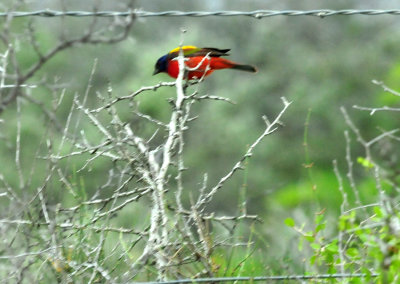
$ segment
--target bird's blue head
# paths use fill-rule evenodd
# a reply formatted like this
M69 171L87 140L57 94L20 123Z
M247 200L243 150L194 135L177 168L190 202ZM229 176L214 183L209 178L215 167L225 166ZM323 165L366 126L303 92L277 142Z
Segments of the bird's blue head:
M160 57L155 65L155 69L154 70L153 75L163 72L167 72L167 69L168 59L167 55L163 55L165 56Z

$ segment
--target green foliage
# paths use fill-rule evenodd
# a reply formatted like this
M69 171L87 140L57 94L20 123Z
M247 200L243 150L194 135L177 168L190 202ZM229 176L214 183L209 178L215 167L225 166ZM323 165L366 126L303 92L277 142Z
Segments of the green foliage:
M285 222L286 225L290 227L294 227L295 225L295 221L291 218L286 218L284 222Z
M338 209L336 205L340 203L341 199L340 193L331 186L336 183L336 178L332 172L324 172L313 170L313 180L301 180L300 182L291 184L274 194L274 201L286 208L292 208L300 204L308 204L310 209L312 210L316 208L320 210L323 208L327 208L330 210L336 210Z
M357 162L363 166L364 167L368 169L370 169L374 167L374 164L370 161L367 159L362 157L358 157L357 160Z
M293 228L301 234L300 241L302 248L304 240L308 245L312 252L309 261L310 266L320 273L342 273L355 274L360 272L365 274L365 280L372 279L377 283L395 283L400 269L400 247L399 234L400 212L395 210L389 214L383 207L375 206L369 212L370 215L366 218L365 213L361 209L348 211L350 213L343 214L339 217L337 225L337 236L326 236L326 221L323 215L318 215L314 221L314 230L306 232L296 226L293 219L287 219L286 225Z

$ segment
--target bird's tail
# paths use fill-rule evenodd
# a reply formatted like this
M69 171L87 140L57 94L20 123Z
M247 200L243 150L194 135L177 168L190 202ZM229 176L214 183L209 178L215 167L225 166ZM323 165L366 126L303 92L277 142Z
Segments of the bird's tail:
M209 63L207 62L212 70L229 68L250 72L257 72L257 70L254 66L250 65L241 64L219 57L212 57Z
M235 69L249 72L253 72L253 73L257 72L257 68L251 65L237 64L236 64L231 67L233 69Z

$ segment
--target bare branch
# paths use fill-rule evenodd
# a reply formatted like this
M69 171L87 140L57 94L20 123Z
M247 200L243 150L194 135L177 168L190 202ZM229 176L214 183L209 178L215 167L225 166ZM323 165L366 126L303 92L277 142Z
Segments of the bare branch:
M264 119L266 123L266 128L264 132L259 136L253 144L251 144L247 151L242 157L226 175L220 179L216 186L213 187L196 206L198 207L202 204L208 203L218 190L223 186L226 181L232 177L237 170L241 169L242 165L246 158L250 158L252 156L254 148L267 136L271 134L277 130L281 118L291 103L287 101L283 96L282 99L284 106L280 113L276 117L271 123L265 118Z

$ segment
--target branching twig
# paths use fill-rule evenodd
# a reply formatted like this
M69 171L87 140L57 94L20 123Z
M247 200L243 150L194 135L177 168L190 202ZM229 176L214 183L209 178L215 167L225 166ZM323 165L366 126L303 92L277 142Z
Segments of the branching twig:
M284 106L282 110L271 123L265 116L263 118L266 124L266 128L265 130L248 149L246 153L242 157L234 166L224 177L220 179L216 186L215 186L205 195L203 199L199 200L196 206L197 208L204 204L209 202L213 196L224 184L228 180L232 177L237 170L241 169L242 165L246 158L248 158L252 156L254 148L267 136L277 130L281 118L291 103L287 101L283 96L282 99Z

